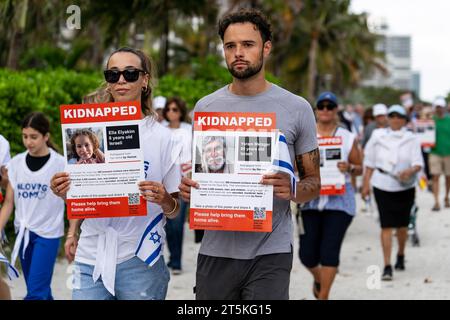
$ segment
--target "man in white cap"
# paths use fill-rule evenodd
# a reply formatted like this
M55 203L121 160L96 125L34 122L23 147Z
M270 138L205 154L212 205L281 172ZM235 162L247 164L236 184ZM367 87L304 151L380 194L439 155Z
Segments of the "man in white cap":
M373 107L373 113L372 113L375 120L375 121L368 124L364 129L364 134L361 142L362 144L363 149L369 140L374 130L379 128L383 128L387 127L388 123L387 118L387 107L385 104L379 103L380 104L375 104Z
M153 107L156 112L158 115L158 122L159 122L164 125L166 121L163 116L163 110L165 106L167 99L163 96L156 96L153 100Z
M436 126L436 144L432 149L429 158L429 164L430 172L433 178L433 193L435 201L432 211L440 211L439 192L439 179L442 174L446 176L446 188L444 200L444 204L445 208L450 208L449 194L450 188L450 116L446 112L447 103L444 98L437 98L433 104L433 109L435 113L434 119Z

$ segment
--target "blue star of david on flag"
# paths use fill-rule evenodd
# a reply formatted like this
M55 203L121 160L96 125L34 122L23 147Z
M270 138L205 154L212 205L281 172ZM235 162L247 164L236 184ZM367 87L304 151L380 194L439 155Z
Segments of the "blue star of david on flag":
M148 225L142 236L136 251L135 255L150 266L157 262L162 252L162 244L161 235L164 234L163 225L163 212L154 217Z
M160 243L161 236L159 235L157 231L156 232L152 233L154 232L150 232L151 235L149 239L153 241L153 243Z

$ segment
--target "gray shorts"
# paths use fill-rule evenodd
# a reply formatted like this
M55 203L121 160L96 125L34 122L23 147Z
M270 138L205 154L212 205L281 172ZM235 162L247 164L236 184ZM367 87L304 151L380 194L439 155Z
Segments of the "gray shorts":
M289 289L290 275L292 267L293 254L292 253L285 253L264 255L258 256L250 260L233 259L229 258L215 257L199 254L197 262L196 283L194 290L196 294L196 300L289 300Z

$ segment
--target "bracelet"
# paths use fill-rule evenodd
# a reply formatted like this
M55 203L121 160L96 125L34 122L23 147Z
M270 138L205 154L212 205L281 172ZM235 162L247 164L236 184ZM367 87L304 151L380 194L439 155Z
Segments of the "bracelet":
M174 207L172 211L168 213L164 213L165 216L168 217L169 217L176 212L176 210L178 207L178 201L174 198L172 196L172 198L175 203Z
M74 234L67 234L66 239L72 238L73 237L77 237L78 239L79 235L80 234L76 233Z

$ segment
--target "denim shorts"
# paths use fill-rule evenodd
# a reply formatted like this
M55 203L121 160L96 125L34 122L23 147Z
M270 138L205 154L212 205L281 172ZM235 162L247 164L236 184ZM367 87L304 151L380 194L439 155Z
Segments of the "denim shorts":
M164 261L164 257L162 255L154 265L150 267L144 262L138 258L134 257L122 263L118 264L116 268L115 287L115 297L108 291L103 284L101 277L94 283L92 275L95 266L76 262L73 274L74 284L72 295L72 300L164 300L166 297L170 275L169 271Z

